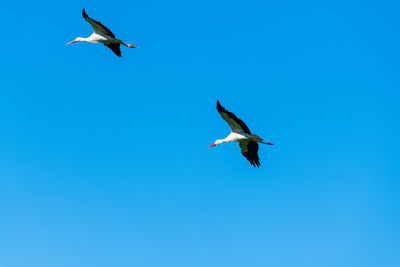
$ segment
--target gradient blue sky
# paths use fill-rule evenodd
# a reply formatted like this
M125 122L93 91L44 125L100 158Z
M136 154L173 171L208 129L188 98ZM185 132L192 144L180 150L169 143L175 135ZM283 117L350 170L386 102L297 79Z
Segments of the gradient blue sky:
M399 1L208 1L71 1L60 3L52 1L3 2L0 19L2 25L0 119L0 265L6 267L87 267L92 266L189 267L299 267L400 266L400 243L399 78L400 44ZM215 109L216 99L246 122L253 132L274 143L274 147L262 146L260 150L261 169L254 168L241 156L238 144L225 144L210 150L205 149L216 139L225 137L230 131ZM91 27L80 17L83 6L93 18L101 21L123 40L137 44L137 49L122 48L123 59L118 58L101 45L84 44L64 45L78 36L86 37L92 33Z

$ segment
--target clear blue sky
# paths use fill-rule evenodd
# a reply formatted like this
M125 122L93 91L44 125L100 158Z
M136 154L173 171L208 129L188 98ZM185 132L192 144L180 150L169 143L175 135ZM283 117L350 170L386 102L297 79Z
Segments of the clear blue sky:
M400 181L399 106L400 68L399 1L384 1L191 1L24 1L3 3L0 19L2 25L0 119L0 265L6 267L107 267L111 266L170 267L300 267L339 267L400 266ZM207 146L229 133L229 128L216 111L216 99L246 122L253 132L276 144L260 148L261 169L253 168L241 154L237 144L224 144L207 151ZM83 44L64 45L78 36L88 37L93 29L80 17L83 6L90 16L101 21L125 42L137 44L137 49L122 48L122 60L102 45Z

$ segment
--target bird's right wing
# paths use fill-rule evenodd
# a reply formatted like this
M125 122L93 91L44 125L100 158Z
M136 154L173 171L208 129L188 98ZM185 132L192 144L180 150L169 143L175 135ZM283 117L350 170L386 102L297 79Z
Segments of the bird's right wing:
M112 43L108 44L103 44L112 50L118 57L122 57L122 56L120 48L120 44L115 43Z
M240 119L236 117L236 115L231 112L230 112L223 107L219 102L219 99L217 102L217 109L222 118L227 122L233 132L251 134L250 130L249 129L245 123Z
M260 163L258 155L258 149L259 147L257 142L255 142L246 140L244 141L240 141L239 144L243 156L249 161L251 165L255 167L259 167L260 165Z
M85 11L85 9L82 10L82 15L85 20L91 25L95 33L96 33L103 36L110 36L115 39L115 35L105 26L100 22L92 19L89 17Z

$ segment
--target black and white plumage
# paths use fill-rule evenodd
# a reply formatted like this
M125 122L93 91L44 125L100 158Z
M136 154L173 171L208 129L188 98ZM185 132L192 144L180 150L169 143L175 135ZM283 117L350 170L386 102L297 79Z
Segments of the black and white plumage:
M88 38L78 37L74 40L66 44L78 42L101 43L102 43L113 51L117 56L122 57L120 46L121 44L131 48L135 48L137 46L133 44L127 44L120 40L115 38L115 35L105 26L101 22L94 20L88 16L83 8L82 13L83 18L93 27L94 33L90 36Z
M263 139L256 135L251 133L249 129L245 123L234 114L225 109L220 103L221 102L217 101L217 110L223 119L227 122L231 129L231 133L224 139L218 139L211 145L207 148L210 148L219 144L229 142L238 142L241 149L242 155L249 161L252 166L259 167L260 163L258 155L258 150L259 148L258 143L273 145L273 143L269 142L263 142Z

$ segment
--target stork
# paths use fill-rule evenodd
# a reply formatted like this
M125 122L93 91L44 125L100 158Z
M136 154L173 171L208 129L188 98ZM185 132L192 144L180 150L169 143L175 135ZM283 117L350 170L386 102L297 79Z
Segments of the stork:
M118 57L122 57L120 49L121 44L131 48L135 48L137 46L134 44L127 44L120 40L115 38L115 35L106 27L98 21L91 19L87 14L83 8L82 12L83 18L93 27L94 33L87 38L79 37L72 41L66 44L71 44L77 42L101 43L102 43L113 51Z
M208 148L208 149L219 144L229 142L238 142L241 150L242 155L255 167L259 167L260 165L258 154L258 143L273 145L273 143L269 142L264 142L262 138L254 134L252 134L246 124L232 113L227 110L222 106L218 99L217 104L217 110L223 119L227 122L231 129L231 133L224 139L218 139L212 144Z

